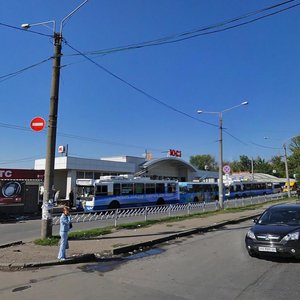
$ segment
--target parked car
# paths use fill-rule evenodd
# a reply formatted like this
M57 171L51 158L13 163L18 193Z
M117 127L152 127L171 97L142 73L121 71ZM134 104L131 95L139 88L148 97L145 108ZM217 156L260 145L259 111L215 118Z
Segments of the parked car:
M250 256L269 255L284 256L300 258L300 205L294 204L282 204L278 205L275 205L265 210L259 218L254 220L255 225L250 228L246 235L245 240L246 247Z

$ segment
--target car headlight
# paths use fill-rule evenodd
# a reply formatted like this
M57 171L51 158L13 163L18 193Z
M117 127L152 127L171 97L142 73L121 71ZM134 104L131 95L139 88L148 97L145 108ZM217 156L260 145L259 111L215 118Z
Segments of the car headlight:
M256 239L255 235L254 234L250 229L247 233L247 237L248 237L252 239Z
M295 233L290 233L286 235L283 239L285 241L295 240L299 240L299 232L293 232Z

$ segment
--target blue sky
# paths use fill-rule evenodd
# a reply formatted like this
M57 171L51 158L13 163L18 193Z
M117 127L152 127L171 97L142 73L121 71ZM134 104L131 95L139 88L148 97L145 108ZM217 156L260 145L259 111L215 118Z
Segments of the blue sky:
M198 115L196 110L221 111L247 100L249 104L224 113L223 117L224 135L224 160L237 160L241 154L268 159L275 155L282 154L281 145L287 138L299 134L300 91L299 87L300 55L300 6L264 19L226 31L201 36L178 42L100 55L89 56L96 64L81 56L68 45L81 52L107 49L139 43L189 31L245 15L250 12L280 3L280 1L212 0L89 0L66 24L62 34L68 44L63 44L63 53L60 83L57 146L69 144L69 155L92 158L119 155L141 156L147 148L155 158L166 156L167 149L179 149L188 162L190 155L211 154L218 160L219 150L218 116L209 114ZM0 31L2 43L0 61L0 83L1 109L0 132L2 139L2 146L0 150L0 167L33 168L35 159L45 157L47 131L36 133L29 129L31 119L38 116L48 119L52 64L50 60L9 79L3 76L27 67L49 58L53 55L52 41L49 37L19 30L0 25ZM11 0L0 2L0 23L18 27L23 23L36 23L51 20L57 21L57 30L62 19L83 1L60 0ZM32 30L51 36L51 30L42 26L35 26ZM103 67L124 81L119 80L99 67ZM300 1L292 1L281 8L296 4ZM132 87L133 86L152 97L146 96ZM153 98L166 104L159 104Z

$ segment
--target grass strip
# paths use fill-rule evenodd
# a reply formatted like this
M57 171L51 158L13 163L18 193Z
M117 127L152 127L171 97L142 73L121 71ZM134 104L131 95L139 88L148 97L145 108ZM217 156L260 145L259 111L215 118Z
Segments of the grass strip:
M120 224L115 227L109 226L110 227L99 228L84 230L74 231L69 233L69 239L86 239L103 235L109 234L117 230L128 229L135 229L147 227L150 227L151 225L165 223L176 222L196 218L204 218L215 215L227 213L236 213L245 211L254 210L262 207L267 204L273 204L285 202L291 202L291 200L297 200L292 198L288 199L284 199L276 200L259 204L255 204L247 206L232 208L228 208L221 210L202 212L192 213L188 215L172 216L159 219L150 220L133 222L125 224ZM46 239L38 239L33 242L37 245L46 246L57 246L59 242L60 237L56 235Z

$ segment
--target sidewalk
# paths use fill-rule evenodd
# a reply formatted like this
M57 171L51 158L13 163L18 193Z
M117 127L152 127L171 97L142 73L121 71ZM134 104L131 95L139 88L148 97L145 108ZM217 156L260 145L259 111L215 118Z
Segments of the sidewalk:
M180 237L207 231L211 229L242 221L253 218L262 212L264 208L259 209L233 213L225 213L202 218L197 218L174 222L168 222L160 224L156 224L149 227L129 230L130 229L117 230L110 234L84 240L69 240L70 249L66 251L69 258L62 262L57 260L58 246L40 246L36 245L32 242L26 243L21 243L7 247L0 246L0 270L7 269L9 270L36 267L47 266L59 264L66 264L93 261L97 259L107 259L123 253L129 253L144 247L150 246L178 238ZM266 203L265 207L271 206Z

